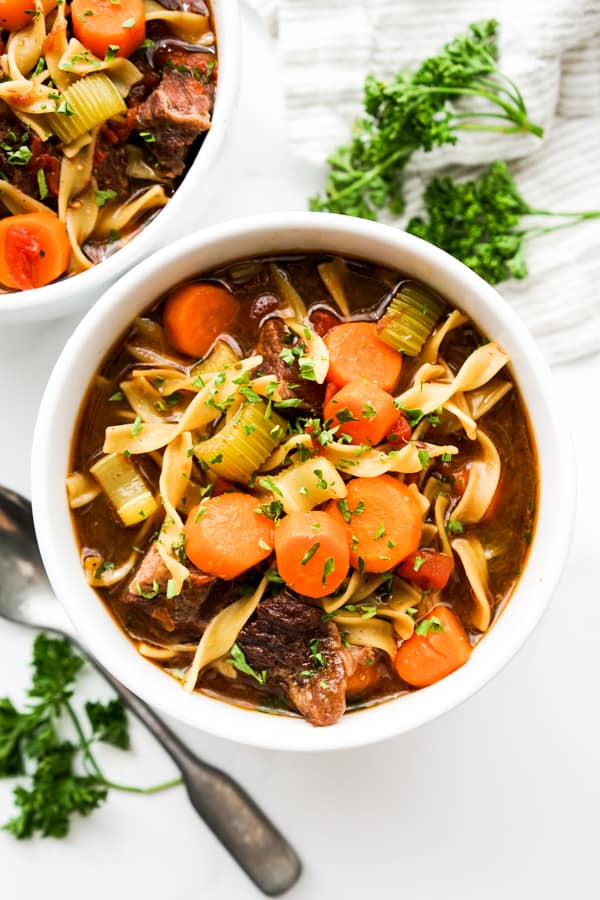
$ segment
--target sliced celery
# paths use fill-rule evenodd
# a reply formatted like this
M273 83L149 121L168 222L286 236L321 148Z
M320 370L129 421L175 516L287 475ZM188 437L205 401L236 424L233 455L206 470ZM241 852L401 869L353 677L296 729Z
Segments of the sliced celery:
M191 377L195 377L209 373L217 373L221 371L239 360L239 356L231 347L228 343L222 340L218 340L210 354L192 368Z
M197 444L193 451L199 460L218 475L226 479L247 484L256 470L262 465L286 434L288 424L273 412L266 419L267 405L261 401L243 404L226 424L210 438Z
M125 103L111 80L104 73L95 73L81 78L72 84L62 95L62 100L58 103L57 112L47 114L46 119L53 132L65 143L70 143L82 135L105 122L112 117L127 110Z
M158 509L158 505L152 493L131 459L121 454L112 453L102 457L90 468L90 472L96 479L108 497L124 525L128 526L141 523Z
M442 315L446 307L445 301L430 289L419 283L411 281L405 281L395 295L378 325L378 338L395 349L409 356L415 357L420 353L424 344Z

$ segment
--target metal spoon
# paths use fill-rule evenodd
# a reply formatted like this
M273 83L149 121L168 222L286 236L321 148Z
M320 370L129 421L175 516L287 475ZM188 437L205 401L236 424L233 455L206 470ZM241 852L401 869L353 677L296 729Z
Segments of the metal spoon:
M35 536L30 501L0 485L0 616L20 624L52 631L66 636L84 652L115 690L127 707L136 714L170 755L180 770L192 805L257 887L269 896L277 896L288 890L301 875L301 862L293 849L244 790L227 774L197 758L148 706L126 688L78 643L71 624L54 594L43 567Z

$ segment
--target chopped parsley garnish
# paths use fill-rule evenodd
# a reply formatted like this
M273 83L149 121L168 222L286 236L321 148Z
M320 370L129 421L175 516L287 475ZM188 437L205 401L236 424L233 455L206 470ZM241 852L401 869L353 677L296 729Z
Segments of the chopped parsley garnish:
M132 436L136 436L142 431L144 426L143 421L139 413L136 417L133 425L131 431Z
M311 560L320 547L320 542L314 542L311 546L305 553L302 559L300 565L305 566Z
M347 500L345 498L337 501L336 505L342 516L345 522L349 524L351 521L351 513L348 504Z
M463 523L459 520L450 518L446 524L446 531L451 534L462 534L464 531L464 527Z
M120 402L124 399L124 395L122 391L120 390L112 394L108 399L109 402Z
M154 599L158 594L160 589L158 583L154 580L151 587L149 590L144 590L139 583L136 583L136 587L137 593L145 599Z
M36 175L39 195L41 200L44 200L48 195L48 188L45 174L44 170L41 168L37 170Z
M425 636L431 633L436 633L443 632L444 628L441 622L437 616L433 616L419 622L415 628L415 634L421 636Z
M326 585L327 580L328 576L334 572L335 568L335 563L334 558L330 557L326 559L323 568L323 572L321 581L323 585Z
M113 199L117 196L117 192L111 189L106 190L95 190L95 196L96 204L98 208L102 208L108 200Z
M419 449L417 453L419 461L421 465L422 469L426 469L428 466L430 461L430 457L428 451L424 449Z
M417 555L414 560L413 565L413 570L416 574L426 562L426 557Z
M268 675L268 670L264 670L260 673L255 670L249 665L243 652L237 643L232 646L230 653L230 658L225 661L242 673L248 675L254 679L260 684L264 685L267 681Z

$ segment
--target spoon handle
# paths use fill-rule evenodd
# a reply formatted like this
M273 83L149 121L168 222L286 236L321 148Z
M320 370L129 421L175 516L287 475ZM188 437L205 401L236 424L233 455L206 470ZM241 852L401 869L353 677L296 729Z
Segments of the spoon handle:
M241 786L222 771L198 759L146 704L126 688L96 660L90 657L95 666L112 686L126 706L139 718L172 758L180 770L192 805L240 866L262 892L269 896L277 896L288 890L298 879L301 873L301 862L292 847Z

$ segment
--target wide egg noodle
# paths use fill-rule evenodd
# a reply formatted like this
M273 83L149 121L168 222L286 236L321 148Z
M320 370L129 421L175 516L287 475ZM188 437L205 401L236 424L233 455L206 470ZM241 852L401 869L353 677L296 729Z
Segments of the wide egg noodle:
M99 483L88 473L74 472L66 479L66 485L70 508L73 509L81 508L91 502L100 493L101 489Z
M482 546L479 540L473 536L458 538L452 541L452 548L461 561L469 584L474 602L474 608L471 618L472 625L479 631L484 632L488 629L491 621L491 609L488 579L488 566Z
M12 215L31 213L42 213L54 215L50 209L39 201L25 193L15 186L4 180L0 180L0 200Z
M60 92L66 91L77 77L60 69L60 62L68 48L67 25L65 14L65 3L63 2L58 5L55 19L51 29L45 40L43 48L44 55L51 79Z
M365 620L358 614L346 613L340 613L335 616L334 622L342 625L347 641L351 644L381 649L388 655L393 665L397 649L397 644L392 626L389 622L376 618Z
M433 363L437 360L442 342L449 333L453 330L468 322L468 317L458 310L454 310L446 319L442 325L434 331L427 340L421 352L420 357L423 363Z
M109 202L101 209L95 236L101 238L107 237L114 232L119 234L144 213L164 207L169 202L162 185L153 185L132 198L128 198L125 202Z
M335 256L332 260L319 264L318 269L319 275L324 285L339 309L344 316L350 317L350 310L347 297L349 274L347 266L344 260Z
M481 457L472 461L469 470L469 476L466 488L458 504L453 511L453 517L463 523L474 524L480 521L486 513L497 489L501 473L501 463L499 454L493 442L480 428L477 432L477 438L482 451Z
M270 273L278 294L286 305L285 309L278 311L289 326L291 323L303 324L307 318L307 309L305 304L301 297L286 275L275 264L271 264L270 269Z
M8 66L8 75L15 81L19 81L25 78L36 66L43 52L43 48L46 37L46 22L43 7L39 0L31 5L37 11L30 25L11 33L6 46L6 54Z
M194 12L188 12L177 10L170 10L153 0L144 0L145 18L147 22L158 20L163 20L180 40L190 43L197 43L201 37L209 31L209 22L207 17Z
M90 134L91 139L72 157L63 156L60 169L58 203L58 214L62 221L66 221L69 204L88 187L92 174L97 134L97 130Z
M74 273L91 268L93 264L83 251L82 245L92 233L98 218L98 208L96 200L96 191L97 185L95 179L91 179L85 190L68 206L65 219L65 224L71 247L71 260L69 266L69 272Z
M480 387L493 378L509 361L508 355L494 342L490 342L474 350L465 361L453 380L449 383L429 380L415 379L415 384L397 398L397 402L405 409L419 409L428 414L443 406L459 391L469 391Z
M400 450L394 450L386 452L375 449L367 449L361 445L355 445L343 444L334 442L325 446L322 452L323 456L328 459L338 468L355 477L374 477L391 472L408 474L422 471L423 464L418 452L426 452L429 458L437 457L445 454L454 455L459 451L454 445L438 445L420 441L418 444L410 443Z
M306 346L306 353L298 360L299 364L308 359L312 360L316 384L324 384L329 368L329 352L323 339L306 325L301 325L295 322L288 322L290 329L296 333L303 341Z
M238 599L226 607L210 621L199 643L192 663L186 675L183 688L190 693L194 690L200 672L205 668L228 653L237 639L240 632L257 607L264 594L268 583L267 578L263 577L259 585L252 595Z
M75 38L71 38L65 51L58 62L59 69L73 76L81 77L95 72L104 71L111 80L123 98L127 97L132 87L142 79L143 75L134 63L127 59L120 57L116 57L108 60L98 58Z
M488 413L513 387L513 383L499 378L496 378L485 385L464 395L469 408L472 419L476 421L480 418Z
M140 428L133 427L129 424L106 427L103 449L105 453L115 452L136 454L152 452L166 446L183 431L194 431L207 425L221 415L220 405L230 398L234 398L239 392L240 385L234 384L234 380L239 379L244 373L257 367L262 361L262 356L258 355L238 362L232 365L225 371L207 380L204 387L197 393L183 414L179 424L142 423ZM222 374L224 377L221 383L217 384Z
M164 423L164 416L159 412L160 404L165 405L160 393L152 386L145 376L128 378L120 383L120 387L134 413L145 422L154 423Z

